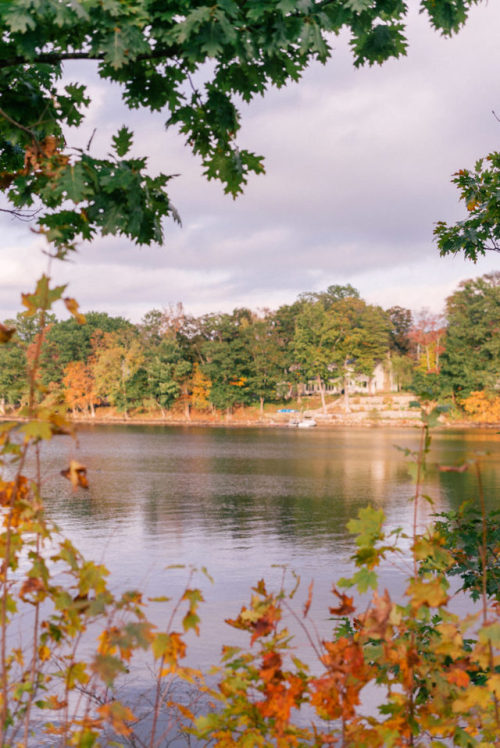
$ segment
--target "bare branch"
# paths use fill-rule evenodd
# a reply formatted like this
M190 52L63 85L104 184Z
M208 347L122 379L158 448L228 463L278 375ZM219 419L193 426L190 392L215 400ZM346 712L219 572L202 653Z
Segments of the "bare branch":
M24 132L28 133L36 142L36 137L32 130L31 130L15 120L2 109L0 107L0 116L1 116L13 125Z
M89 52L49 52L45 53L41 53L30 60L20 55L10 58L0 60L0 69L19 66L20 65L55 64L65 61L74 60L91 60L101 62L105 61L103 54L93 54ZM168 48L157 48L146 53L140 54L130 59L130 63L152 60L161 60L169 58L175 58L177 53L173 47Z
M5 213L9 214L14 218L18 219L25 222L31 222L41 210L41 208L32 209L32 210L17 209L13 208L9 209L5 208L0 208L0 213Z

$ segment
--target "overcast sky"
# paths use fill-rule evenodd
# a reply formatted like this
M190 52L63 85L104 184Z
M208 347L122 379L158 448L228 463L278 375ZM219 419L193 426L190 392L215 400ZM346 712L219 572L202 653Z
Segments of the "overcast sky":
M352 283L367 301L387 307L397 304L417 310L426 307L438 312L460 280L500 269L500 255L492 253L475 265L459 257L439 258L432 234L436 220L455 221L465 214L450 179L455 170L473 166L475 159L499 148L500 125L491 112L500 113L500 92L498 87L500 4L491 0L473 9L467 25L458 36L447 40L433 32L424 16L410 15L408 56L381 66L354 70L346 36L335 40L333 57L326 66L312 65L300 83L270 94L243 108L243 126L238 144L266 156L266 175L251 178L244 195L233 202L216 182L207 183L180 136L163 128L165 116L129 111L120 102L119 89L100 85L90 66L68 66L66 76L88 83L93 102L84 130L67 136L71 145L83 145L95 127L95 150L106 151L111 136L124 122L136 130L135 153L148 153L152 172L180 173L172 183L170 195L183 219L182 229L169 222L164 246L138 248L125 239L98 239L91 245L83 245L71 264L54 264L51 275L59 282L66 282L83 309L105 311L139 321L146 311L182 301L188 312L229 311L238 306L272 307L291 302L303 291L322 290L334 283ZM3 216L0 285L0 318L14 315L20 309L19 294L30 290L46 263L42 242L25 226Z

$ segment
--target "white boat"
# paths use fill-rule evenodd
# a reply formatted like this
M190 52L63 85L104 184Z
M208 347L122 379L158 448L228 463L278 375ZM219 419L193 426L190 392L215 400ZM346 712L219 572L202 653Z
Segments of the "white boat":
M297 427L300 428L309 428L316 427L317 425L316 421L310 416L305 416L298 422Z

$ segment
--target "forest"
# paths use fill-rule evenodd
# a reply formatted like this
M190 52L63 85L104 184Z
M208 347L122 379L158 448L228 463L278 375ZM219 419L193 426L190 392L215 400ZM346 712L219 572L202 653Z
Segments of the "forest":
M40 366L44 402L92 417L105 407L123 415L174 410L185 414L220 411L228 413L245 406L257 406L261 415L266 403L285 403L313 390L320 395L324 408L327 385L345 393L360 375L367 386L377 363L383 366L392 390L410 391L427 400L449 402L457 413L482 422L500 420L500 398L497 390L500 379L500 272L463 282L446 300L446 315L419 313L397 306L386 309L366 303L351 285L333 285L323 292L301 294L296 301L274 311L239 308L230 313L212 313L197 317L185 313L182 304L149 311L139 324L98 311L62 320L49 313L40 332L36 316L4 320L3 329L13 331L10 341L0 348L0 394L3 413L26 405L29 389L27 372L41 335L43 342Z

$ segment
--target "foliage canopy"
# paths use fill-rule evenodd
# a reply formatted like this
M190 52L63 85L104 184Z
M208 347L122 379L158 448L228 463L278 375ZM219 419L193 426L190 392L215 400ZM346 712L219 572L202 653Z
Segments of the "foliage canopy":
M214 4L181 0L78 0L67 4L54 0L4 0L0 6L0 23L3 31L0 43L0 185L14 211L38 210L38 225L61 258L80 240L89 240L97 234L123 234L141 245L163 240L162 220L167 216L179 219L166 191L171 175L149 175L146 156L130 157L133 133L123 126L112 139L110 154L105 159L92 156L91 142L86 150L71 148L65 139L65 128L82 124L90 101L89 90L82 84L62 81L63 64L70 60L95 62L100 79L119 84L126 106L166 112L166 126L176 125L193 152L201 159L207 179L220 179L226 192L236 197L252 173L263 173L263 157L237 146L240 117L237 104L298 79L311 61L327 62L332 53L331 36L347 29L356 66L379 63L406 53L405 24L408 7L402 0L250 0L219 0ZM459 30L475 0L421 0L420 6L434 28L447 35Z
M453 181L458 187L461 200L465 203L467 210L467 217L451 226L442 221L438 222L434 230L441 256L463 252L465 257L475 262L489 250L500 252L500 153L492 152L486 158L477 160L473 170L461 169L454 176Z

